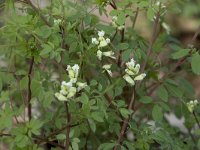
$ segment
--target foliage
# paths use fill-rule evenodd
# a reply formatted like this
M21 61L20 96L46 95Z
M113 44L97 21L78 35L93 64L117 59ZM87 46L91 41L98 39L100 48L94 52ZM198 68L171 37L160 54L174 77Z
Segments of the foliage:
M200 54L194 43L200 31L200 27L187 47L171 34L171 29L167 23L167 16L169 12L176 14L180 12L182 8L186 9L187 1L159 0L125 0L121 1L107 0L68 1L56 0L49 1L46 7L41 8L30 0L20 1L8 0L0 4L3 10L2 23L0 30L0 108L0 134L1 142L8 146L12 150L39 150L46 149L57 150L62 149L76 150L80 149L91 150L127 150L165 149L176 150L200 149L200 125L199 121L200 107L192 84L186 79L185 74L195 76L200 75ZM151 30L149 41L135 26L143 23L137 19L140 13L145 14L145 20ZM173 126L167 118L167 115L172 113L178 118L184 118L184 129ZM198 9L185 11L185 15L196 14ZM103 15L108 17L108 24L101 20ZM197 7L191 4L192 9ZM166 58L160 59L163 54Z

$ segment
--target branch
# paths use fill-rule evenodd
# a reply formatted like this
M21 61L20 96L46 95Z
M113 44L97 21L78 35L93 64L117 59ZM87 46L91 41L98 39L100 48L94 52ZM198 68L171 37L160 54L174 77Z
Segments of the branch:
M31 106L31 101L30 103L32 95L31 86L31 77L34 61L34 57L33 55L29 66L28 79L28 94L27 98L28 108L28 115L29 121L30 121L32 117Z
M132 116L132 115L133 114L129 115L129 117L123 121L123 123L121 127L121 130L116 143L114 148L113 149L113 150L117 150L118 144L119 146L122 141L127 128L127 126ZM135 89L134 92L132 94L131 99L129 104L128 109L131 110L135 102Z
M150 54L151 56L153 45L157 37L157 30L159 23L160 17L160 13L158 12L156 16L156 18L154 22L152 35L150 40L148 49L147 50L147 57L144 62L141 68L141 72L143 72L144 71L148 61Z
M194 117L199 128L200 130L200 123L195 112L193 110L193 113L192 113Z
M69 136L70 132L70 126L67 126L66 133L66 141L65 150L68 150L70 145L70 140ZM65 105L67 117L67 124L69 124L71 120L71 116L69 111L68 104L69 103L65 102Z

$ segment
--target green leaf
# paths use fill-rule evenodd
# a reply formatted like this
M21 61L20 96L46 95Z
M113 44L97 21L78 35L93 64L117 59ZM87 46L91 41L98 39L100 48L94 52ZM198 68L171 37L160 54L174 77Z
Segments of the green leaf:
M124 118L128 118L128 117L131 113L131 111L125 108L120 108L119 110L121 114Z
M157 90L157 96L162 100L166 102L168 101L168 92L162 84Z
M138 6L138 7L143 8L149 6L149 2L147 1L143 1L139 3Z
M172 53L172 55L171 55L173 59L179 59L189 54L190 50L191 49L181 49L176 52Z
M91 115L93 119L99 122L103 122L104 121L103 118L104 118L103 113L99 112L93 112Z
M89 100L88 96L84 93L83 93L80 98L81 103L86 104L87 104Z
M163 118L163 114L162 109L160 106L156 105L153 107L152 114L152 116L155 121L162 121Z
M56 134L56 139L61 140L65 140L66 139L66 135L64 134L58 134L57 136Z
M98 150L111 150L115 145L115 143L105 143L101 144L98 148Z
M121 43L117 45L116 48L116 49L120 50L124 50L129 48L129 44L127 43Z
M192 66L192 70L195 74L200 75L200 56L197 52L196 54L192 55L191 66Z
M124 12L122 12L118 15L116 23L120 25L123 25L125 22L126 17Z
M151 103L153 101L152 97L148 96L144 96L140 98L139 101L145 104Z
M79 147L77 143L76 142L72 142L72 146L73 150L79 150Z
M170 94L175 97L182 98L183 94L183 92L178 86L170 84L166 84L166 87Z
M95 122L91 119L88 119L89 124L92 131L95 132L96 130L96 126Z
M147 18L152 21L155 15L155 13L152 7L149 7L147 11Z
M51 29L47 26L42 26L36 30L36 34L42 37L43 38L48 38L51 34Z

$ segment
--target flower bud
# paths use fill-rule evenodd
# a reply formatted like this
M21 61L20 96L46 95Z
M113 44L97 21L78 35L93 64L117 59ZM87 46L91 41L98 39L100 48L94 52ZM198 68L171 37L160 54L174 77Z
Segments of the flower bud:
M146 76L146 75L147 74L143 73L139 75L134 78L135 81L139 81L144 79Z
M58 100L63 101L67 101L67 97L64 96L60 93L55 93L55 97L56 96Z

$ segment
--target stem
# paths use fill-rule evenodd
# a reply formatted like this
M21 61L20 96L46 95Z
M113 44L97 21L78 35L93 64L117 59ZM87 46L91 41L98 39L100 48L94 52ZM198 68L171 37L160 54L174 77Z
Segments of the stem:
M200 130L200 123L197 117L195 112L193 110L193 115L199 128Z
M127 126L132 116L132 115L133 114L129 115L129 117L123 121L123 123L121 127L121 130L116 143L115 148L114 146L113 150L117 150L118 146L122 141L127 128ZM135 89L134 92L132 94L131 99L129 104L128 109L132 109L133 106L135 102Z
M161 81L164 81L169 75L175 71L176 71L176 69L184 63L187 58L187 56L186 56L182 58L178 60L178 61L170 71L164 75L161 79ZM189 45L193 44L200 33L200 26L195 33L191 41L188 45ZM161 83L162 82L157 82L153 87L148 94L149 95L150 95L158 88Z
M69 136L70 132L70 126L67 126L66 130L66 141L65 150L68 150L70 145L70 140ZM69 110L67 101L66 103L65 101L65 105L67 117L67 125L69 124L71 120L71 116Z
M31 77L34 61L34 56L33 56L30 63L29 67L28 78L28 97L27 95L28 99L27 97L28 107L28 115L29 121L30 121L32 117L32 113L31 109L32 105L31 107L31 101L30 103L32 95L31 86Z
M141 71L142 73L144 71L148 61L150 54L151 56L153 45L157 37L157 28L159 24L160 15L159 11L156 16L156 18L154 22L152 35L150 40L148 49L147 50L147 57L144 62L142 66Z

